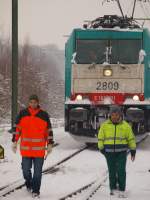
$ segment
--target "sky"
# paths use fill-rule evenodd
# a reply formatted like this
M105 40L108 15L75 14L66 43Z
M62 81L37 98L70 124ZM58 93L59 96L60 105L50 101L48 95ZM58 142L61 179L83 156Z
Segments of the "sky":
M92 20L96 18L105 14L120 14L119 10L117 6L116 2L105 3L102 7L103 0L18 0L19 6L19 41L22 43L28 38L31 43L39 45L52 44L56 44L60 49L64 49L65 41L66 43L67 38L66 36L70 34L73 28L79 28L83 26L84 20ZM11 36L11 0L0 0L0 31L0 35ZM125 0L120 0L122 4L123 8L125 12L131 13L131 5L133 4L133 0L123 1ZM136 14L139 18L139 12L140 16L144 16L142 8L137 4ZM150 3L148 3L144 11L150 16Z

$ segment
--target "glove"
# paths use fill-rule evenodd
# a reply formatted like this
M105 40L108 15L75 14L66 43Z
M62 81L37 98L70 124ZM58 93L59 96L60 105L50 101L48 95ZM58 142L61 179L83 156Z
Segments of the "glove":
M105 154L105 149L101 149L100 151L104 156Z
M12 150L15 154L17 151L17 142L13 142L12 145Z
M131 160L134 161L135 160L136 150L131 150Z
M51 153L52 151L52 144L48 144L47 147L47 155Z

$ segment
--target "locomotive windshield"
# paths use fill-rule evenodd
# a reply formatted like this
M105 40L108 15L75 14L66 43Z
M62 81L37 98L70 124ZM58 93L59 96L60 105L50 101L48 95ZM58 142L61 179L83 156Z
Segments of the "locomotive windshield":
M108 51L109 56L110 60L109 62L112 64L122 63L123 64L137 64L138 62L139 56L139 52L142 48L142 44L141 40L77 40L76 43L76 51L77 53L76 58L76 62L80 64L87 64L92 63L101 64L105 62L106 62L106 52Z

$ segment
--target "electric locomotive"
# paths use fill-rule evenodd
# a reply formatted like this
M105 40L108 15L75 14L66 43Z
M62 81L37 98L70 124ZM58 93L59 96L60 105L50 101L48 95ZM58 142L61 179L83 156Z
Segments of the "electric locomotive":
M65 131L69 132L75 139L89 143L97 142L97 135L101 123L109 117L109 110L112 104L116 104L121 106L123 113L123 118L129 122L133 128L134 134L142 134L150 130L150 33L148 29L140 27L133 19L126 17L121 17L114 15L106 15L86 24L80 29L74 29L67 42L65 48Z

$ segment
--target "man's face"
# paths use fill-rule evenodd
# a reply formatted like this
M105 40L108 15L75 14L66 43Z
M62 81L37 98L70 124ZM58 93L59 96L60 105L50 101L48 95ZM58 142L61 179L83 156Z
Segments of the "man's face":
M29 102L29 106L34 109L36 109L38 107L39 103L37 100L30 100Z
M118 123L120 121L120 117L121 117L119 113L112 113L111 116L111 121L114 123Z

